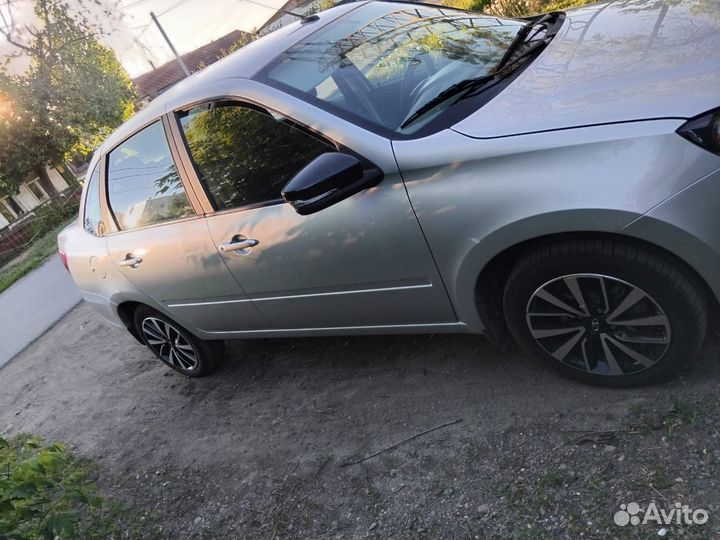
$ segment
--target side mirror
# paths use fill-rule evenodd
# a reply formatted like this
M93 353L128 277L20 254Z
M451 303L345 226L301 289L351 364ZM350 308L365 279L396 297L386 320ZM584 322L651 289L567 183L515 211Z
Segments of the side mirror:
M282 190L282 197L293 206L298 214L303 215L311 214L337 203L360 191L376 185L383 179L383 172L377 168L364 168L360 160L351 155L337 152L321 154L295 175Z

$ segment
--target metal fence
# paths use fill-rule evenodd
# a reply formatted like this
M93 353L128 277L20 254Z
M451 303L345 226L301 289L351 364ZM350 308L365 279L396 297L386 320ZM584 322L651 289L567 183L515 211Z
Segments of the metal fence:
M67 208L68 213L74 208L78 208L82 187L73 187L66 191L58 198L47 201L21 217L0 231L0 266L3 266L23 253L40 237L44 235L48 227L40 226L43 219L49 219L41 210L48 205L61 205ZM51 229L61 223L48 223L43 225L48 225Z

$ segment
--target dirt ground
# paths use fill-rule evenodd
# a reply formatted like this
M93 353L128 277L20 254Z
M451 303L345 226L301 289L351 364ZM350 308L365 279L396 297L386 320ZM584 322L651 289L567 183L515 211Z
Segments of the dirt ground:
M715 329L694 370L671 384L634 390L597 389L566 380L518 354L500 355L480 336L411 336L285 339L239 342L228 345L227 360L212 377L190 381L166 368L124 331L100 321L86 304L81 304L0 372L0 430L7 434L25 431L63 442L97 461L102 493L125 503L143 516L137 528L151 537L170 539L307 538L472 538L720 538L720 441L718 383L720 379L720 339ZM709 521L703 525L615 525L613 514L632 501L670 509L675 501L708 511ZM389 449L394 444L442 424L450 424ZM383 449L377 456L351 463Z

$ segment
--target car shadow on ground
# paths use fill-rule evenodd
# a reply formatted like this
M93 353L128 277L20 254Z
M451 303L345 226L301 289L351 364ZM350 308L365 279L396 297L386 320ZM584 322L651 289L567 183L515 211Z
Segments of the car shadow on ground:
M365 537L371 524L386 537L461 538L470 530L481 537L512 537L513 526L528 513L543 524L552 498L606 520L618 491L647 496L659 468L673 479L680 464L715 448L716 390L720 375L720 341L716 330L704 348L693 371L665 384L628 390L596 388L559 377L554 371L516 352L500 353L484 337L469 335L412 335L250 340L227 343L226 360L208 378L188 379L166 367L124 331L100 321L87 304L81 304L2 370L0 378L0 427L9 432L27 431L70 443L83 454L96 458L103 473L102 488L112 495L153 512L155 522L164 526L163 538L300 537ZM720 477L704 460L682 477ZM355 465L345 464L381 452ZM706 505L715 500L707 496L698 502Z
M191 380L187 384L223 385L222 379L233 385L239 381L258 383L306 379L311 388L313 381L322 381L323 386L351 381L359 386L366 382L372 385L375 378L402 377L431 380L433 384L443 380L462 385L512 389L510 398L520 391L544 396L548 389L561 392L565 389L583 390L589 397L596 393L601 398L609 393L627 394L628 390L594 387L570 380L540 362L529 358L516 346L503 353L484 337L475 335L435 334L431 335L400 335L286 338L228 341L226 345L225 360L207 381ZM666 383L632 390L637 393L653 393L669 390L678 385L692 384L720 378L720 330L710 333L697 359L681 376Z

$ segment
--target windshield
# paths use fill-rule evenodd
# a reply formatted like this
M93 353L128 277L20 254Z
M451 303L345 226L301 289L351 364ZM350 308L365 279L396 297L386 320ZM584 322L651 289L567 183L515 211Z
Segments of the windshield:
M376 2L364 5L328 25L286 51L270 67L267 73L269 79L301 92L308 98L319 100L324 105L397 133L409 134L423 126L444 110L442 106L403 127L406 119L445 90L461 81L493 74L525 22L444 8L408 4Z

